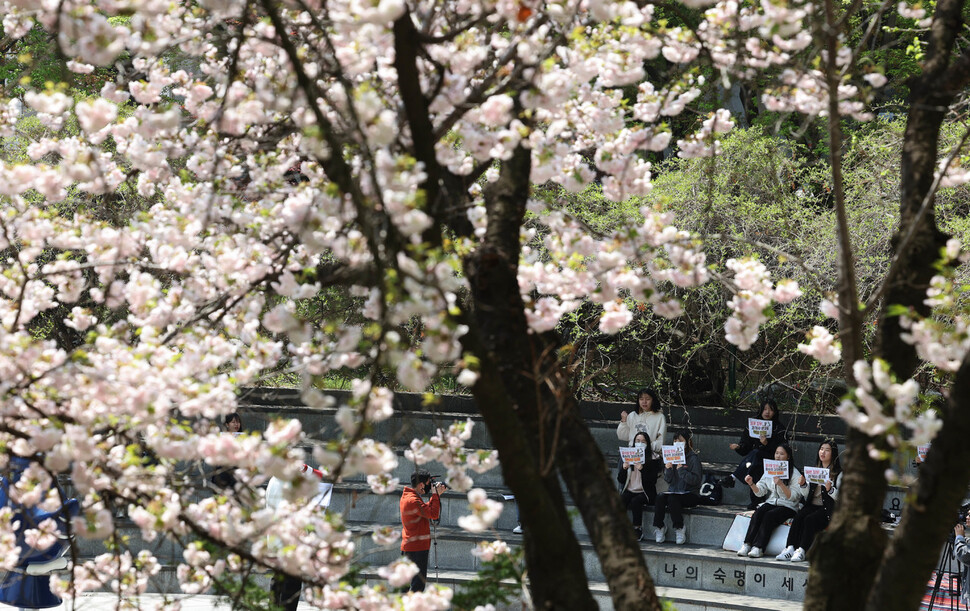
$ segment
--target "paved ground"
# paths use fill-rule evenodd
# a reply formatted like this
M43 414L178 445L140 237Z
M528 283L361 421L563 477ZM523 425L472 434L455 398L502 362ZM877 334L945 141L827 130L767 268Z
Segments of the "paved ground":
M51 608L51 611L110 611L117 608L119 602L117 597L106 593L96 593L79 596L75 601L68 601L63 603L58 607ZM179 602L181 611L208 611L212 610L229 611L230 607L222 598L209 595L187 596L173 596L169 595L167 600ZM161 594L146 594L139 597L137 603L144 609L156 609L167 599ZM314 608L302 601L298 606L299 611L308 611ZM12 611L15 607L0 604L0 611Z

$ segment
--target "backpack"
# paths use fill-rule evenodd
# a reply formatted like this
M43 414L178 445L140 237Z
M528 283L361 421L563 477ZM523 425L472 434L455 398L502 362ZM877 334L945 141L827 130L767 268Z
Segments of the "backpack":
M721 485L716 476L712 474L705 474L700 489L699 495L702 504L709 505L720 505L723 497L723 490Z

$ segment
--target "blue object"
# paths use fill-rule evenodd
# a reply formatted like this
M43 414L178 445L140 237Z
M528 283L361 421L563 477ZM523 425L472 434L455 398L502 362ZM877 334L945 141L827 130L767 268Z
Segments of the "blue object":
M17 481L30 463L29 459L10 457L10 476L0 476L0 507L11 507L15 514L14 519L20 523L16 531L17 544L22 550L15 570L5 573L0 580L0 602L17 607L29 609L41 609L59 606L62 601L50 591L50 575L28 575L23 572L28 565L48 562L61 556L70 544L65 540L60 540L46 550L40 551L32 548L25 543L24 532L49 518L55 519L60 533L66 533L66 521L79 513L79 505L77 499L70 499L61 507L53 511L44 511L37 507L25 507L9 499L9 486Z

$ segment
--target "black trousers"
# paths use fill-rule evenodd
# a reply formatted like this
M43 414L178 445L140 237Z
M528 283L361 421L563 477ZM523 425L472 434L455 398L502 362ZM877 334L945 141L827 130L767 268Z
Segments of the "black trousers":
M633 525L636 528L642 528L643 507L648 503L648 499L644 492L632 492L628 490L624 490L621 494L621 499L625 507L631 512Z
M746 544L765 550L773 532L776 528L788 519L795 516L795 510L785 507L764 503L756 509L751 519L744 541Z
M683 509L697 506L701 500L695 493L676 494L660 493L658 496L654 506L654 516L653 525L657 528L663 528L665 524L665 513L669 510L674 529L679 529L684 528Z
M733 473L734 477L741 483L745 483L745 477L750 474L754 482L758 483L764 472L763 459L760 457L759 450L755 449L750 452L742 459Z
M296 611L300 598L302 587L302 580L280 573L275 573L273 577L271 589L273 597L274 603L286 611Z
M647 504L653 504L657 498L656 482L663 469L663 463L661 458L646 461L641 472L642 487L648 498Z
M829 518L823 506L807 504L796 515L790 529L787 545L808 550L811 546L816 535L827 527Z
M417 551L406 551L401 553L417 565L419 571L412 579L409 591L416 592L424 592L427 581L427 574L430 550L421 550Z

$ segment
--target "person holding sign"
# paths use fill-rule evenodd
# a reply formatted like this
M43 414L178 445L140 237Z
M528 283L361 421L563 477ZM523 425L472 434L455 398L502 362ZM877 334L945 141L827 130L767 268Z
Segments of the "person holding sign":
M796 515L791 526L785 549L776 559L797 562L805 560L806 552L811 546L816 535L827 527L831 517L842 476L838 454L838 446L832 441L826 440L819 445L816 468L806 467L806 474L799 479L799 484L804 486L807 482L809 486L805 505Z
M647 439L648 449L645 463L642 469L642 483L650 504L654 502L656 495L656 481L660 474L662 467L661 454L663 441L666 435L666 418L661 409L661 404L658 397L652 389L642 389L638 392L637 403L637 411L632 413L621 412L620 421L617 428L617 435L619 439L627 442L629 446L634 446L634 437L640 432L644 432Z
M640 432L635 434L633 447L639 451L640 460L627 460L622 454L616 480L622 485L621 498L625 506L632 514L632 519L637 540L642 540L642 518L644 505L652 503L652 499L648 497L644 479L646 461L642 458L649 452L649 445L646 433ZM655 493L655 482L653 488Z
M721 481L721 485L729 488L734 486L736 482L743 482L749 474L755 482L759 480L763 474L763 460L772 458L778 446L788 442L788 434L786 425L780 421L780 414L776 402L772 399L767 399L762 402L755 418L749 420L750 426L746 427L738 442L729 446L743 457L733 474L724 477ZM748 509L755 509L761 500L752 493ZM767 433L766 427L753 421L770 421L771 434ZM758 431L758 435L752 437L751 431Z
M690 431L685 429L675 434L674 444L683 444L682 462L676 463L679 457L673 452L666 453L663 476L668 485L668 491L658 495L655 505L654 514L655 541L662 544L665 540L666 531L665 524L665 512L669 509L674 530L676 544L681 545L686 542L686 534L684 526L683 509L696 506L700 503L700 487L703 480L703 469L701 461L693 448ZM664 445L665 450L669 447Z
M789 478L783 478L765 473L756 484L751 475L746 476L745 481L758 497L767 495L767 499L757 508L752 516L743 544L739 550L737 555L755 558L761 557L775 528L796 514L799 504L807 492L807 486L797 484L804 480L798 470L794 468L791 462L792 456L792 449L786 442L775 448L774 461L784 461L788 462Z

